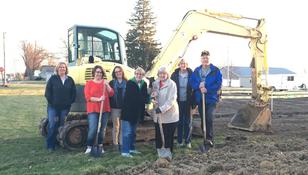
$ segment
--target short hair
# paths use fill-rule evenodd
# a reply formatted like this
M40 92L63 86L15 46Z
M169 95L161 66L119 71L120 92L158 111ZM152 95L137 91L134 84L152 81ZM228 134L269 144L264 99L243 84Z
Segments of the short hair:
M92 77L96 76L95 75L95 71L98 69L100 69L102 72L102 78L106 77L106 74L102 66L98 65L96 65L92 70Z
M123 79L127 81L127 79L124 72L123 68L120 66L115 66L112 72L112 78L115 79L116 79L116 77L115 73L116 75L115 71L116 69L120 69L122 72Z
M210 56L210 55L209 51L205 50L204 49L201 53L201 56Z
M140 68L142 67L137 67L134 73L135 74L138 72L142 74L143 75L145 75L145 73L144 69Z
M165 66L161 66L158 70L157 76L161 73L167 73L167 77L169 78L169 72L168 72L166 67Z
M182 61L185 63L186 67L188 67L188 65L187 61L183 58L182 57L178 64L179 67Z
M65 65L66 69L65 75L66 74L67 76L68 72L68 68L66 63L64 62L59 62L55 68L56 74L56 75L60 75L59 74L58 72L61 65Z

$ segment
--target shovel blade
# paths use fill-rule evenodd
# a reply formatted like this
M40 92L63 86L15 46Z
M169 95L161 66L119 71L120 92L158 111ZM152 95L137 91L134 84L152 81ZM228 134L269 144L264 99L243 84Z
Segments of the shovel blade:
M90 154L91 156L97 158L102 156L102 148L99 146L92 146Z
M156 150L158 151L158 155L160 158L164 158L171 159L172 158L172 154L169 148L163 148Z
M201 144L203 145L199 145L199 151L202 153L207 153L209 151L210 147L210 145L206 144Z

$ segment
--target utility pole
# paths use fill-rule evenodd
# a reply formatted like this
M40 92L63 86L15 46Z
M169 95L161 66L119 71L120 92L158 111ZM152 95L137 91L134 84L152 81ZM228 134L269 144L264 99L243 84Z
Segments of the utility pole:
M4 75L3 82L3 87L7 86L6 85L6 69L5 54L5 34L7 33L3 32L3 56L4 66L3 64L4 68L3 75Z

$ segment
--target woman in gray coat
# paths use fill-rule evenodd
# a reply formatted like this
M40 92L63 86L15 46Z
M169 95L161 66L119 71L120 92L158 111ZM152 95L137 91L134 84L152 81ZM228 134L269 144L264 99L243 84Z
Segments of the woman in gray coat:
M158 117L161 117L161 119L165 141L165 148L170 148L171 152L173 149L173 140L175 131L179 118L179 114L177 100L177 88L175 82L169 78L169 75L165 67L161 67L158 71L158 79L153 82L153 90L152 94L153 102L155 106L153 117L155 124L155 132L156 148L159 149L162 147L162 143L160 131L158 121Z

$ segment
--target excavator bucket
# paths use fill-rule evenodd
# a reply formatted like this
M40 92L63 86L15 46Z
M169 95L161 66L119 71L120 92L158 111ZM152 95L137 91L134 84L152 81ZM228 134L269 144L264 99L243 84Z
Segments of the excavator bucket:
M268 105L261 106L257 106L253 104L248 103L245 107L239 110L233 117L228 125L228 127L242 130L251 131L261 131L270 132L271 130L271 112L268 106Z

